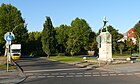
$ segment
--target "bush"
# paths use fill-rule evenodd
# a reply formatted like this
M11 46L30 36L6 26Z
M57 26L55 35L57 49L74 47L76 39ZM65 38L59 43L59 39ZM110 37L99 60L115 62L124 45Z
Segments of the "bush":
M58 53L57 56L65 56L65 53Z

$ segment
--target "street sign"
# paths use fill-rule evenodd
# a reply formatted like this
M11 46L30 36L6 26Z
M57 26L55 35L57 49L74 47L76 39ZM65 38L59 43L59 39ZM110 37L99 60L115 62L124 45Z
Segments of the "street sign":
M9 42L13 40L15 37L13 33L12 32L8 32L4 35L4 39Z
M6 36L6 41L10 42L11 41L13 40L13 36L9 35Z

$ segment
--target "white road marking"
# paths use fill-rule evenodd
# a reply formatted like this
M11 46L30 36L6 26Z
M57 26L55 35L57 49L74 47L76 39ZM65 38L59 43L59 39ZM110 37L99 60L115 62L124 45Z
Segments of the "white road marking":
M60 75L66 75L68 73L60 73Z
M91 75L84 75L84 77L91 77Z
M72 75L67 75L69 76L65 76L68 77L75 77Z
M107 73L109 72L101 72L101 74Z
M55 77L61 78L65 77L63 76L57 76Z
M133 73L136 75L140 75L140 73Z
M42 73L34 73L34 75L42 75Z
M118 74L110 74L110 76L116 76Z
M110 73L116 73L114 72L107 72Z
M45 76L38 76L38 78L45 78Z
M9 78L7 77L0 77L1 78Z
M134 75L132 73L128 73L125 75Z
M27 78L36 78L36 76L30 76Z
M84 72L86 73L82 72L84 73L80 72L75 73L69 72L65 73L67 72L60 72L54 73L56 72L52 73L51 72L47 73L26 73L27 76L28 74L28 78L44 78L48 77L49 78L56 77L60 78L69 77L89 77L94 76L92 77L105 76L122 76L126 75L127 76L131 75L135 75L139 76L140 74L140 73L122 73L110 72L102 71L104 72L100 72L96 71L98 72Z
M32 73L26 73L26 75L35 75Z
M102 74L102 76L110 76L107 74Z
M75 75L75 77L83 77L83 75Z
M92 74L90 73L83 73L86 74Z
M77 73L75 74L79 74L79 75L84 73Z
M34 70L28 71L24 71L25 73L34 72L43 72L56 71L62 71L75 70L86 70L88 68L70 68L66 69L56 69L44 70Z
M99 75L92 75L95 76L101 76Z
M117 74L121 76L124 75L126 74L124 74Z

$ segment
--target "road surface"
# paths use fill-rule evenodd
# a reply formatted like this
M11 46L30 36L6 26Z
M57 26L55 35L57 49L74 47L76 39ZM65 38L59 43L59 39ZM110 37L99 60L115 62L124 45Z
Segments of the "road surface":
M108 71L96 69L89 70L85 68L79 68L73 65L71 65L63 63L56 61L50 61L43 58L25 58L27 59L22 59L18 61L18 63L23 69L27 76L27 79L23 82L20 84L140 84L140 73L139 71L135 72L120 72Z

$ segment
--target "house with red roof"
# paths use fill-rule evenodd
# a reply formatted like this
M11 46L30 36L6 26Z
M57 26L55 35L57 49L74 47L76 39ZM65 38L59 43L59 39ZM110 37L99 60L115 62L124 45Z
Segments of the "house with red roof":
M134 32L134 28L131 28L131 29L127 31L124 35L124 37L119 40L118 41L118 42L122 41L123 42L126 40L131 39L135 45L136 43L136 34Z
M135 45L136 43L136 35L134 31L134 28L131 28L131 29L127 31L127 38L132 40Z

